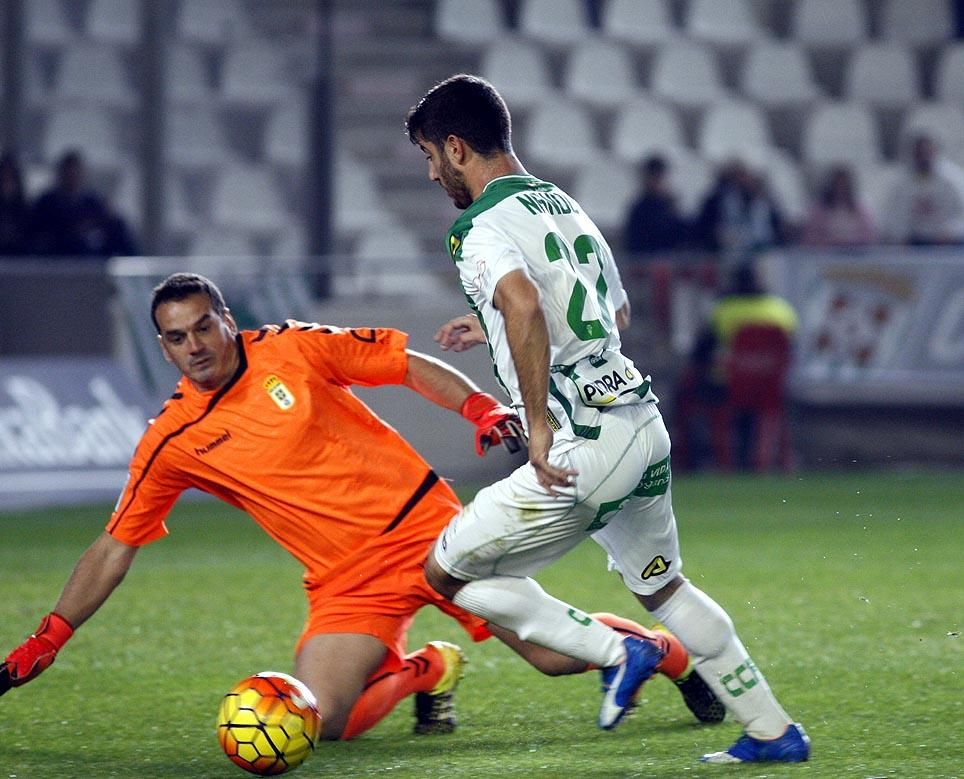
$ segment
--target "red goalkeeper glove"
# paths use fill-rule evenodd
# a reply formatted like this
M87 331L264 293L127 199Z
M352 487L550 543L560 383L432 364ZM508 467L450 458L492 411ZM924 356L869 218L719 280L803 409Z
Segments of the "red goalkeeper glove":
M33 679L52 664L58 652L74 633L73 627L60 615L52 612L43 618L36 632L7 656L4 663L0 667L0 696L11 687L19 686Z
M475 446L478 456L484 456L490 447L502 444L511 454L519 451L525 439L525 434L518 414L510 408L501 404L492 396L483 392L476 392L466 398L461 407L460 414L476 426Z

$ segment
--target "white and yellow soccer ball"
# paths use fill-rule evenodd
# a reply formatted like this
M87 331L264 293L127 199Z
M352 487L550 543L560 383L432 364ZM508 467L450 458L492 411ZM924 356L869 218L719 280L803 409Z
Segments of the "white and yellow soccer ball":
M320 735L321 720L313 695L303 683L288 674L267 671L249 677L241 681L224 696L219 709L217 723L217 734L220 745L229 759L244 770L263 776L281 774L297 767L311 754Z

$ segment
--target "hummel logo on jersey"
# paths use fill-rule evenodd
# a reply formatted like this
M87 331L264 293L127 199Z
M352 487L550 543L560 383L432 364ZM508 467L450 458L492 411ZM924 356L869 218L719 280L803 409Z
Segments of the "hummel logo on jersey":
M225 431L222 435L214 439L204 446L200 447L195 447L194 451L197 455L202 456L209 453L231 439L232 437L230 431Z
M288 410L295 404L295 397L279 378L275 375L270 375L265 380L263 385L268 394L275 403L283 410Z
M656 555L641 573L641 578L644 580L666 573L669 569L669 562L665 560L662 555Z

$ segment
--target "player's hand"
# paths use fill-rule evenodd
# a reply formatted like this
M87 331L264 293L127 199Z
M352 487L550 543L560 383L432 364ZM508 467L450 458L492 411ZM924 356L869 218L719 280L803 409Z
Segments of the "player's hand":
M0 696L10 688L22 685L36 677L53 663L58 652L74 633L73 627L60 615L52 612L43 618L36 632L7 656L4 663L0 667Z
M553 465L549 462L549 452L553 442L553 432L546 423L541 424L531 423L529 442L529 461L536 473L538 482L550 495L557 496L561 495L560 489L572 487L578 472L572 469L561 468Z
M457 352L461 352L486 342L485 334L478 319L475 315L465 315L454 318L439 328L435 335L434 339L443 351L451 350Z
M461 408L461 414L476 426L475 446L478 456L484 456L488 449L501 443L511 453L518 452L526 438L519 415L511 408L501 404L493 397L483 392L476 392L465 399Z

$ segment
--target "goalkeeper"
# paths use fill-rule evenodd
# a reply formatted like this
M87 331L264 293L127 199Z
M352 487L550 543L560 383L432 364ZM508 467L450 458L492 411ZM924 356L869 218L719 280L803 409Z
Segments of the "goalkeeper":
M76 629L95 613L122 580L140 547L166 535L165 518L182 491L196 487L248 512L264 530L304 565L309 617L296 647L294 674L310 688L318 700L325 739L351 739L379 722L402 698L415 693L417 733L447 732L455 727L453 693L465 661L458 646L435 641L408 655L405 635L418 608L431 603L460 622L475 641L494 634L543 673L554 675L585 672L587 663L532 644L455 606L428 586L422 566L432 542L462 507L452 490L395 430L381 420L349 391L350 385L404 384L435 404L460 412L476 426L476 448L480 454L493 445L519 446L521 433L518 417L445 363L406 349L407 335L394 329L343 329L296 322L239 332L218 288L206 278L193 274L175 274L154 289L151 311L164 355L184 374L171 397L145 431L130 464L128 480L106 528L81 557L52 612L44 617L37 631L0 664L0 693L29 681L47 668ZM689 708L704 721L722 720L722 707L697 674L686 675L689 659L676 638L606 615L603 620L664 655L660 670L677 681Z

